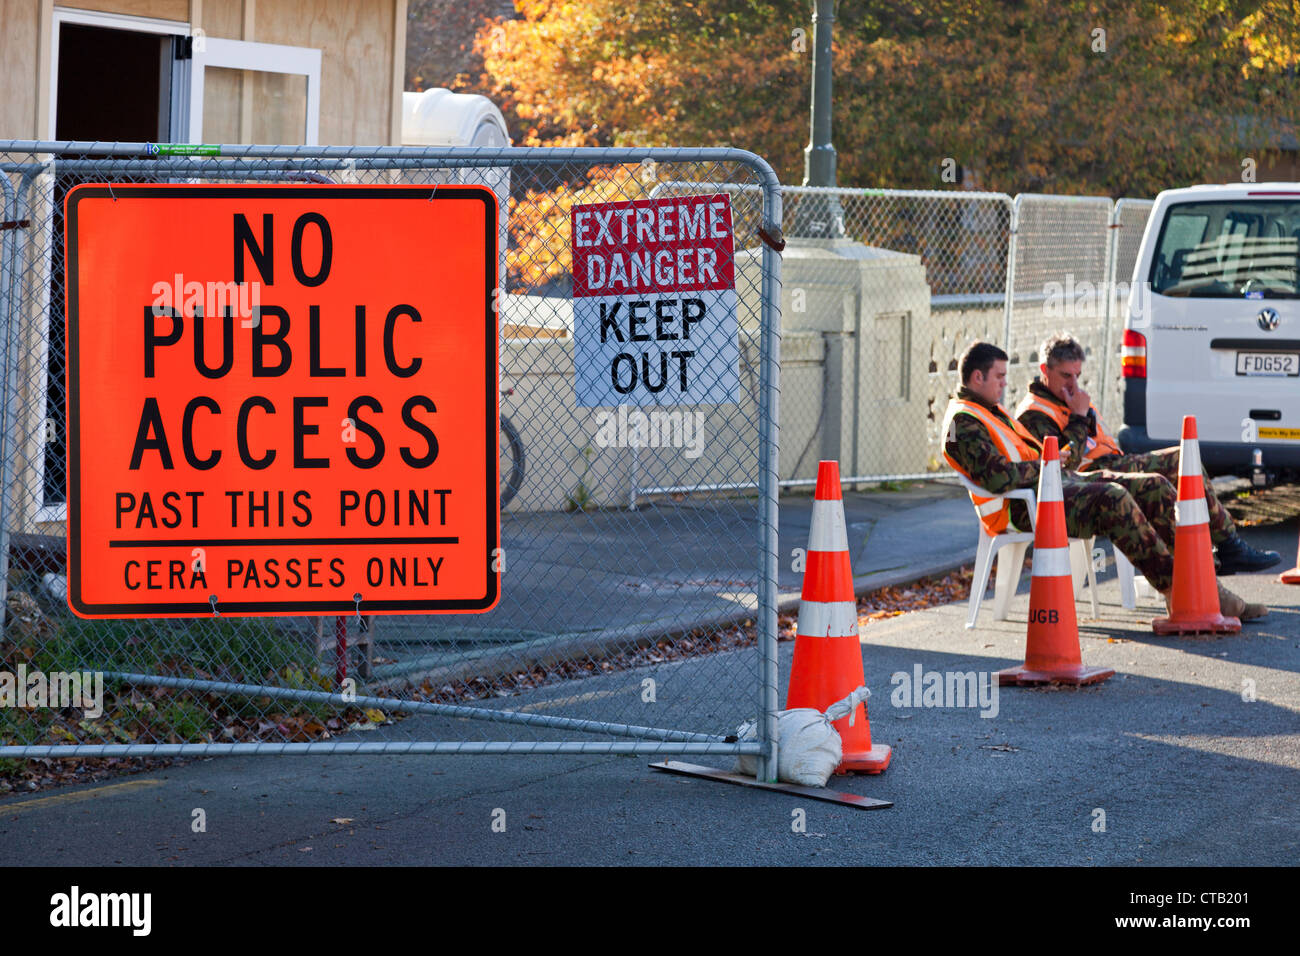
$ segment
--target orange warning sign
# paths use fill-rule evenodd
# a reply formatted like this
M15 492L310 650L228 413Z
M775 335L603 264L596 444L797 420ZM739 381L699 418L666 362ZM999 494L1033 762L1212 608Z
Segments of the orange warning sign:
M179 616L324 613L360 613L470 612L491 610L499 594L498 361L493 289L496 283L496 197L483 186L78 185L66 197L68 603L82 617Z

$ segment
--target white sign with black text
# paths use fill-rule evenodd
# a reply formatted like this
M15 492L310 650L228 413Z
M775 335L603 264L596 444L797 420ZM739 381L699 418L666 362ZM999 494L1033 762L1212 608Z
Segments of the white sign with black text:
M739 351L732 222L729 196L711 195L575 206L571 213L573 265L575 386L579 407L727 404L737 399Z

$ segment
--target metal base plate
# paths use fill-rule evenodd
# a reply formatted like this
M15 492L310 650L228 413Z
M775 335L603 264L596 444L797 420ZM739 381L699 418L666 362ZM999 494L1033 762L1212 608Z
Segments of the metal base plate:
M1062 684L1081 686L1100 682L1116 674L1113 669L1094 667L1083 667L1066 671L1035 671L1022 666L997 671L1000 686L1016 685L1021 686L1025 685Z
M865 810L891 808L892 802L847 793L780 782L774 783L759 781L753 777L732 772L722 771L715 768L676 761L666 761L650 765L651 769L682 775L699 777L716 781L789 794L806 798L849 806Z

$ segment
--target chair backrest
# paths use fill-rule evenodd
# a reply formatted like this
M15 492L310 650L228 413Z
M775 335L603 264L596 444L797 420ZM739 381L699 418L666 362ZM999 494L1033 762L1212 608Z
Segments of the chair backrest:
M1000 495L994 495L986 490L981 488L964 475L957 473L957 476L963 486L970 494L991 498L996 497L1000 498Z
M1018 498L1024 500L1028 506L1031 525L1033 521L1036 504L1035 495L1032 489L1019 489L998 494L994 494L979 486L963 475L956 473L962 485L971 497L971 502L976 511L977 520L982 533L988 534L980 517L979 507L974 500L974 496L1001 501L1006 498ZM1012 530L1003 533L1012 535L1019 534L1028 535L1032 540L1032 532L1020 532Z

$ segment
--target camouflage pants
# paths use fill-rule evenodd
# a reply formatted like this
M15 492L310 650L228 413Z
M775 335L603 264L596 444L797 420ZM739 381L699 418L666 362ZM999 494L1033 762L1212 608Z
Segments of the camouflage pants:
M1180 448L1175 446L1143 454L1129 454L1105 457L1099 460L1101 467L1108 471L1127 473L1139 472L1159 474L1168 479L1177 488L1180 463ZM1237 534L1235 524L1215 493L1208 475L1203 468L1203 483L1209 516L1209 528L1212 541L1216 546Z
M1105 537L1138 569L1157 590L1164 591L1172 586L1176 488L1164 475L1149 473L1126 473L1100 469L1085 473L1063 472L1062 485L1067 532L1072 538ZM1028 527L1013 508L1012 517L1018 527Z

